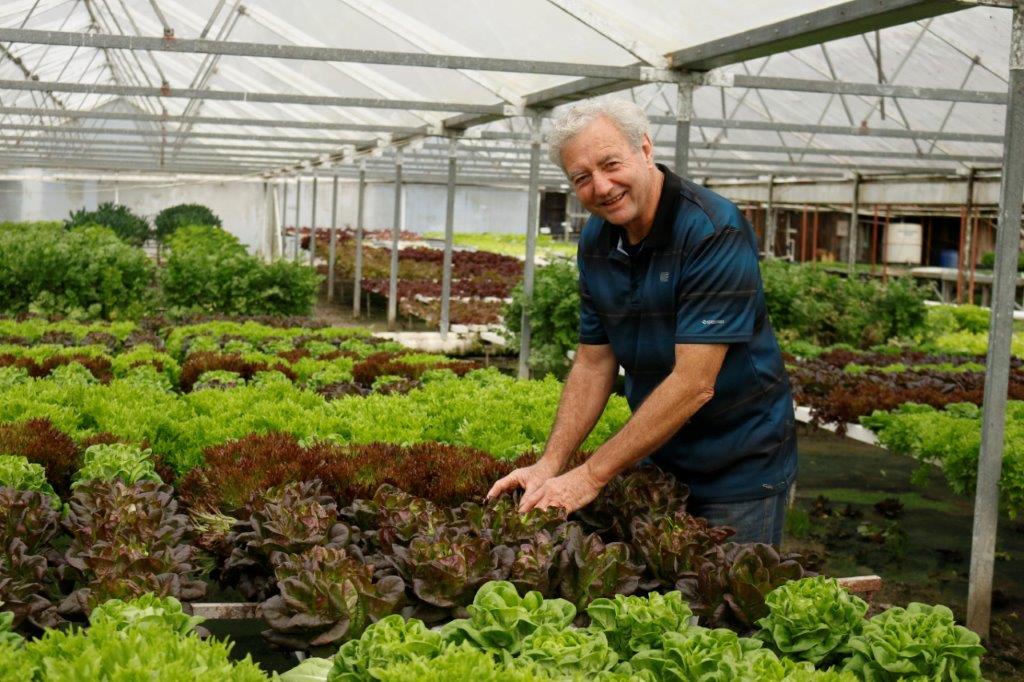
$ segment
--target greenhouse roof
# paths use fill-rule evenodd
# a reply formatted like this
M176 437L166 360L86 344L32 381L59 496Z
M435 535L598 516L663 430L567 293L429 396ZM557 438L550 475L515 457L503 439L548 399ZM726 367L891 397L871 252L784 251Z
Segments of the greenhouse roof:
M353 172L360 164L380 176L392 173L397 148L410 177L445 175L451 139L456 137L461 176L506 183L528 177L531 130L568 102L595 96L631 97L651 114L658 157L673 158L678 119L686 119L686 93L693 87L688 171L691 176L826 175L861 173L956 173L1001 166L1011 13L1006 2L819 0L705 2L657 0L552 0L433 2L410 0L192 0L12 0L0 9L0 166L95 169L100 171L226 173L259 176L302 173L329 166L339 173ZM541 182L561 182L560 170L544 161Z

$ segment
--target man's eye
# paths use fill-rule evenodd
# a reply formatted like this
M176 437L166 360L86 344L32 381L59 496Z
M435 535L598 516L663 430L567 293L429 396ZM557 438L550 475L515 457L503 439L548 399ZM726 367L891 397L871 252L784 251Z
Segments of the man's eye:
M578 187L583 185L587 181L589 180L589 176L579 176L574 181L574 185Z
M618 161L608 161L610 162L606 163L605 167L609 169L613 169L619 166L620 165Z

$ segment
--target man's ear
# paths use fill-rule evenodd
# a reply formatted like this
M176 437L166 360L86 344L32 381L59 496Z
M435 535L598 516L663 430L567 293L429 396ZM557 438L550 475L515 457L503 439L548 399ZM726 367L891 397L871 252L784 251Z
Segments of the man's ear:
M641 150L643 153L648 166L653 166L653 144L649 135L645 133L641 145Z

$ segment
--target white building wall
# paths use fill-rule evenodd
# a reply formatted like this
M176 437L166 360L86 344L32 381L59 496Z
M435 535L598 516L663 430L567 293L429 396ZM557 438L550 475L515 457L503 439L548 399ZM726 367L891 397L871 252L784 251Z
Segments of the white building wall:
M0 221L64 220L71 211L84 207L93 209L100 203L108 201L120 202L151 221L162 209L179 203L197 203L207 205L221 218L226 229L255 251L260 245L262 227L267 222L263 181L197 182L182 184L170 181L46 180L47 171L24 170L19 172L23 179L0 182ZM525 190L463 186L456 190L455 226L456 232L492 232L515 233L525 231L527 194ZM405 184L403 188L402 228L414 232L442 231L445 227L446 187L442 185ZM391 229L394 212L394 187L391 183L369 182L366 188L364 214L366 228L376 230ZM339 180L337 221L339 227L356 226L358 183L353 180ZM322 228L331 225L332 179L318 178L316 225ZM298 223L307 228L312 222L312 180L302 181ZM296 193L293 180L288 182L287 202L283 212L284 226L295 225ZM281 196L281 183L272 183L271 187Z

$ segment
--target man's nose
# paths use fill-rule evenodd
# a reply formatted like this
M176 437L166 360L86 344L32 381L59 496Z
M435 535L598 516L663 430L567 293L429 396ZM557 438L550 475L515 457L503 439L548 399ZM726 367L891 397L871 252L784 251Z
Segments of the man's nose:
M595 173L592 177L595 194L599 197L604 197L611 191L613 186L608 177L603 174Z

